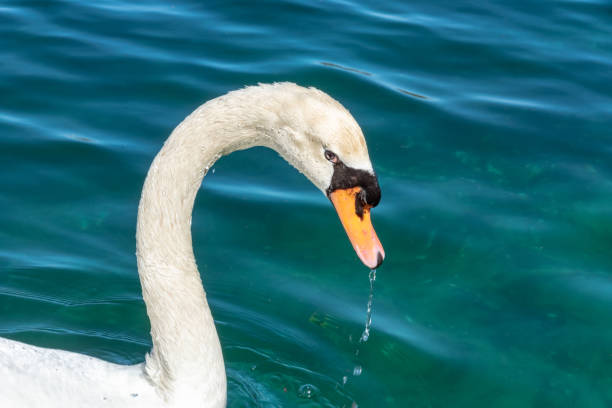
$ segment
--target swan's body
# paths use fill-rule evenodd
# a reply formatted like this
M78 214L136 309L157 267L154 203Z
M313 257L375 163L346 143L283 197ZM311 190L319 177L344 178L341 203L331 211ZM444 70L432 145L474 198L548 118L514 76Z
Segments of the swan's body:
M84 407L128 407L141 408L163 406L161 400L143 374L143 364L132 366L121 366L81 354L58 350L41 348L10 340L0 338L0 407L7 408L65 407L69 408Z
M138 270L151 327L153 347L145 362L134 366L122 366L75 353L41 348L0 338L0 408L44 407L181 407L218 408L226 405L226 377L221 347L193 254L191 239L191 215L196 194L207 171L217 159L234 151L258 145L270 147L278 152L332 199L354 246L364 263L375 268L385 255L369 223L369 207L377 204L380 194L361 130L350 114L339 103L320 91L285 83L245 88L209 101L190 115L176 128L152 163L144 185L138 213L137 238Z

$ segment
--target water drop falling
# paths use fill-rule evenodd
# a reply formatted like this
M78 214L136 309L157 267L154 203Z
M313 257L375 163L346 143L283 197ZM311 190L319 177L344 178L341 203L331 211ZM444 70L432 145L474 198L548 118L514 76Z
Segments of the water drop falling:
M365 328L360 338L360 342L366 342L369 338L372 319L372 306L374 290L374 283L376 279L376 269L372 269L369 274L370 290L367 306L367 312Z

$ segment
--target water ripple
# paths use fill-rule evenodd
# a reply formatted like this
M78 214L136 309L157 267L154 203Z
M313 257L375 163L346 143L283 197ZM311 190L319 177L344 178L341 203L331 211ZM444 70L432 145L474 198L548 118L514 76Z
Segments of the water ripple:
M609 272L612 183L610 12L605 0L564 0L552 2L520 2L266 1L254 7L249 3L148 2L63 0L56 2L5 2L0 8L0 95L1 162L7 167L0 177L0 308L4 313L0 333L34 343L66 348L126 363L139 362L149 346L148 325L136 273L134 234L139 195L148 166L172 128L203 101L248 84L287 80L327 90L352 112L364 130L384 195L373 219L387 254L375 300L372 336L356 357L353 338L363 329L367 282L327 199L272 153L253 149L220 161L204 181L194 216L194 247L223 343L230 383L230 407L261 406L609 406L610 283ZM321 391L312 399L300 399L298 390L306 383ZM358 364L361 376L350 375Z

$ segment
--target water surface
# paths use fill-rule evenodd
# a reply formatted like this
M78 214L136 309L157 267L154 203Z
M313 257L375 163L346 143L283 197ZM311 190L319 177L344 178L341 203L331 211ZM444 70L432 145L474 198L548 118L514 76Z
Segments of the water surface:
M605 1L335 1L199 2L59 1L5 1L0 7L0 318L0 335L34 344L81 352L119 363L139 363L150 346L149 328L136 271L134 235L139 193L149 164L172 128L201 103L228 91L258 82L291 81L323 89L343 103L362 125L383 192L381 204L373 212L373 220L388 258L378 271L370 340L360 344L369 289L368 272L358 261L327 199L273 152L260 148L236 153L218 162L205 180L195 205L193 231L195 251L221 338L229 377L229 407L607 407L612 405L612 245L612 80L612 7Z

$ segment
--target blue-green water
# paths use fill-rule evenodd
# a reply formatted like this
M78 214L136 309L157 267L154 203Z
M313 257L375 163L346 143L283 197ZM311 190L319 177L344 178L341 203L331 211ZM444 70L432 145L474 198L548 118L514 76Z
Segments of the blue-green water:
M193 226L195 250L221 338L228 371L230 407L612 407L612 6L606 1L343 1L234 2L20 1L1 2L0 8L0 336L85 353L120 363L139 363L150 346L149 328L136 271L134 235L139 192L149 164L174 126L203 101L248 84L286 80L322 88L349 108L364 129L383 192L382 202L373 212L374 223L388 256L376 280L372 329L368 343L357 343L364 326L369 287L367 270L359 263L327 199L273 152L260 148L223 158L208 175L196 202ZM304 384L314 385L309 399Z

